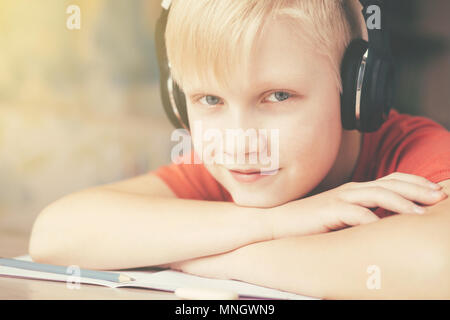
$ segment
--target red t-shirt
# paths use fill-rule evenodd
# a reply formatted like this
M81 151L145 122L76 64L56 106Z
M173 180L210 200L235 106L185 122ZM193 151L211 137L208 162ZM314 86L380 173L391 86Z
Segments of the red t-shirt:
M392 108L388 118L378 131L370 133L363 133L362 147L359 156L351 181L361 182L375 180L394 172L402 172L422 176L435 183L450 179L450 132L439 124L425 117L402 114ZM166 183L178 198L217 201L234 201L228 191L219 183L215 179L202 164L170 164L152 171ZM374 212L381 217L389 213L380 208Z

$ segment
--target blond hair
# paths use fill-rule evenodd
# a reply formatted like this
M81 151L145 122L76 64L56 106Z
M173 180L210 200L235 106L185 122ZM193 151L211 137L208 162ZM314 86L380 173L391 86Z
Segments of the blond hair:
M341 91L340 63L345 49L352 38L361 37L361 29L356 6L345 0L173 0L169 13L165 36L167 56L171 66L171 73L173 78L182 89L190 81L194 80L204 84L214 80L219 86L229 88L233 75L247 69L254 44L264 33L265 28L277 17L286 17L304 39L308 39L318 52L327 56L335 73L336 83Z

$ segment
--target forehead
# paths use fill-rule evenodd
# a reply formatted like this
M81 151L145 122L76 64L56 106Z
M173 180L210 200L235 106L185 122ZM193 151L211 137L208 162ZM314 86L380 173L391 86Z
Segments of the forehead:
M291 84L294 80L299 83L311 81L322 72L330 72L326 57L318 52L315 47L305 34L300 25L288 19L279 19L267 24L263 32L254 45L247 70L241 70L237 69L233 78L233 87L241 91L252 88L269 86L275 83L282 84ZM219 88L217 82L213 78L203 82L195 78L186 82L184 91L188 93L209 90L218 92L225 88Z

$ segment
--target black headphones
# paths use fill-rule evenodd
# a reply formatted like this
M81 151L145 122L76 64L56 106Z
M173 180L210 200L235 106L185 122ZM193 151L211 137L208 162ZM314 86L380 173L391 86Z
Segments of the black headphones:
M388 117L392 101L394 80L394 63L391 55L387 25L385 1L381 0L359 0L363 7L362 11L367 27L369 42L362 39L353 39L345 51L341 65L341 74L343 90L341 97L341 116L343 128L347 130L357 129L361 132L372 132L377 130ZM165 34L168 14L171 0L162 0L163 10L156 23L155 40L160 76L160 94L165 111L173 125L177 128L184 128L189 130L189 124L187 112L185 95L176 82L172 80L166 51ZM367 26L367 21L377 9L381 19L379 28Z

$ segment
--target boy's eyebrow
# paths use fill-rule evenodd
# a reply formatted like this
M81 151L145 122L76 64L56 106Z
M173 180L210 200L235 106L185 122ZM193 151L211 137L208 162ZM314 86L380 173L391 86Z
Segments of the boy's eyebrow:
M297 73L297 74L284 75L277 80L264 80L260 82L256 83L252 83L251 90L255 91L269 88L274 89L292 89L302 87L304 86L304 77ZM205 85L205 88L195 87L189 90L185 91L189 93L189 97L193 98L198 95L205 94L211 94L218 91L212 88L207 88Z

